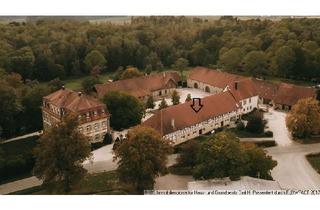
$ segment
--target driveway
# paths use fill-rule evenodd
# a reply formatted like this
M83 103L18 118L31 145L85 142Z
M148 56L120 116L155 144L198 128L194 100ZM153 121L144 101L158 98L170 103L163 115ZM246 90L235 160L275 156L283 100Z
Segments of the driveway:
M273 178L279 183L282 188L289 189L320 189L320 176L312 167L306 159L305 155L312 153L320 152L320 143L316 144L300 144L292 140L290 135L285 124L285 118L286 114L282 112L278 111L270 110L269 113L265 113L265 117L268 121L269 129L273 131L274 135L274 139L276 140L278 146L274 147L267 148L266 150L273 158L273 159L277 160L278 164L271 172Z

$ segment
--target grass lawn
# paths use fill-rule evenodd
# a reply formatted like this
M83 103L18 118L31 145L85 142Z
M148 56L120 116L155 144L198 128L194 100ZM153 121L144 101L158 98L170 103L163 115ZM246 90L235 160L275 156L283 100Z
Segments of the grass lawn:
M91 76L83 76L85 77L75 78L71 79L63 80L65 87L73 90L81 90L82 88L81 84L83 80ZM113 73L104 73L106 74L101 74L99 77L101 81L102 82L104 83L105 82L109 79L112 74Z
M307 159L314 169L319 173L320 173L320 153L316 154L311 154L306 156L307 158Z
M115 171L108 171L110 172L105 172L94 174L89 174L81 181L79 185L72 190L69 194L80 195L98 194L101 195L115 195L137 194L127 189L129 188L125 186L118 181L117 175ZM12 193L10 194L19 195L42 195L51 194L46 191L42 186L35 187Z
M39 137L38 136L34 136L32 137L28 137L24 139L19 140L6 143L2 144L0 144L0 147L5 154L6 157L14 156L18 155L29 154L31 153L33 149L36 145L39 139Z
M235 134L237 137L242 138L260 138L265 137L270 138L270 136L268 136L264 133L255 133L249 132L245 130L240 130L236 128L231 128L226 130L229 131Z

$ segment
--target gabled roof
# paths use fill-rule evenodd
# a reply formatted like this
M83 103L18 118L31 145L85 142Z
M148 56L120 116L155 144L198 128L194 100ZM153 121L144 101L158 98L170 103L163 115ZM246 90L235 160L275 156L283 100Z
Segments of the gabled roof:
M233 83L228 84L227 88L229 89L232 94L236 99L238 101L255 96L258 96L258 92L252 78L246 78L239 81L231 82Z
M70 111L75 112L80 112L92 109L101 108L106 108L106 105L102 103L96 99L90 96L67 89L63 88L49 95L44 97L44 99L56 106L59 107L64 108Z
M274 102L277 104L291 105L291 106L297 103L299 99L310 98L316 97L316 89L310 87L306 87L289 84L285 83L281 83L278 90L276 95L274 99Z
M188 78L193 80L200 81L207 84L223 89L229 84L235 81L238 81L244 78L246 78L245 77L216 70L212 70L207 68L201 67L197 67L190 71Z
M108 82L104 84L99 84L95 85L95 89L97 93L99 98L102 98L107 93L111 91L124 91L129 93L137 97L147 96L153 91L154 91L166 88L170 81L176 85L181 79L177 72L165 72L161 73L155 74L133 78L130 79L120 80L112 82Z
M153 128L163 135L191 126L217 116L228 113L228 112L237 111L239 107L235 99L229 91L225 91L217 94L206 97L201 100L202 108L198 113L194 112L191 107L192 101L187 102L173 106L168 107L164 109L158 111L151 117L142 124ZM172 121L174 121L174 128L172 125Z

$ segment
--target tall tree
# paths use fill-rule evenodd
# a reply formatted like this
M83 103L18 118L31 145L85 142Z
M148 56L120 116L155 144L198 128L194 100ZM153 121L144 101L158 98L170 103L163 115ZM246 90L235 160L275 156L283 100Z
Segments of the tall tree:
M252 74L253 75L261 75L266 74L267 65L267 61L265 53L262 51L251 51L244 57L243 62L243 70L248 72Z
M241 61L242 61L243 55L242 50L239 48L233 48L225 52L220 56L219 63L221 65L227 70L232 71L236 71L239 69Z
M179 71L182 79L183 81L184 79L183 71L186 70L186 69L189 65L189 61L187 59L183 58L178 58L180 59L177 59L173 65L171 66L175 69Z
M107 93L105 97L104 96L103 101L106 105L111 115L110 122L111 127L117 130L124 129L140 124L142 117L144 113L144 107L142 103L135 97L127 93L123 92L116 91L112 91L112 92Z
M90 72L93 68L97 66L101 69L104 70L106 66L107 62L107 61L103 55L97 50L93 50L87 54L84 60L84 62L86 66L88 72Z
M146 104L146 108L153 109L155 106L154 100L152 95L148 96L148 98Z
M172 93L171 98L172 104L175 105L179 104L180 102L180 97L177 91L175 89Z
M167 107L168 107L166 100L163 98L162 97L161 103L159 105L159 110L163 109Z
M90 157L91 151L89 139L79 132L78 127L78 122L77 117L71 115L64 118L64 120L56 126L45 132L34 151L34 153L36 160L33 172L35 176L43 181L43 185L49 189L59 193L60 192L67 193L85 176L86 172L82 165L83 161Z
M129 131L127 135L127 139L123 142L120 145L115 151L115 159L118 160L118 166L117 171L119 175L119 178L122 182L133 185L137 192L141 193L145 190L152 190L155 182L155 178L166 171L167 156L172 152L172 150L168 142L162 139L159 133L158 133L153 129L148 127L138 126Z
M286 124L288 128L291 132L294 137L301 138L305 138L309 137L313 134L319 134L320 132L320 107L319 103L320 102L315 99L309 98L305 99L302 99L297 102L298 103L294 105L291 110L288 114L286 118Z

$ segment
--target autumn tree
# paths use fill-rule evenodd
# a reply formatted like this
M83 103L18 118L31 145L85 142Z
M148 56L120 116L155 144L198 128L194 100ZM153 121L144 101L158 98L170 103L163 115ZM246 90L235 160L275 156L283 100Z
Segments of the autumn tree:
M146 108L153 109L155 106L154 99L152 95L148 96L148 98L146 104Z
M166 171L167 156L172 152L172 150L168 142L162 139L159 133L150 127L138 126L130 130L127 135L127 139L121 143L119 147L115 151L115 160L117 160L118 165L117 172L119 176L120 181L127 184L132 185L137 192L141 193L145 190L150 190L154 188L155 178L162 174Z
M136 68L131 66L129 66L126 68L127 69L123 71L120 77L120 79L129 79L131 78L143 76L143 73Z
M173 105L176 105L180 103L180 98L179 93L175 90L174 90L171 95L171 100Z
M159 110L163 109L167 107L168 107L168 105L165 99L163 97L159 105Z
M313 134L319 134L320 132L320 108L319 103L316 99L308 98L306 99L302 99L297 102L298 103L294 105L291 110L288 114L286 118L286 124L289 130L292 134L294 137L301 138L307 138L311 136Z
M43 185L54 192L62 192L67 193L82 179L86 172L82 164L91 154L89 139L79 132L78 127L78 122L77 117L71 115L64 118L62 122L45 132L38 144L34 150L34 155L36 160L33 172L35 176L43 181Z
M225 68L225 69L230 71L234 71L238 70L241 62L243 58L243 53L241 49L239 48L233 48L229 50L228 50L221 55L219 60L219 64Z
M125 129L136 125L140 123L144 113L144 105L135 97L127 93L119 91L112 91L107 93L103 99L103 101L106 105L111 115L110 119L110 123L111 127L117 130Z

